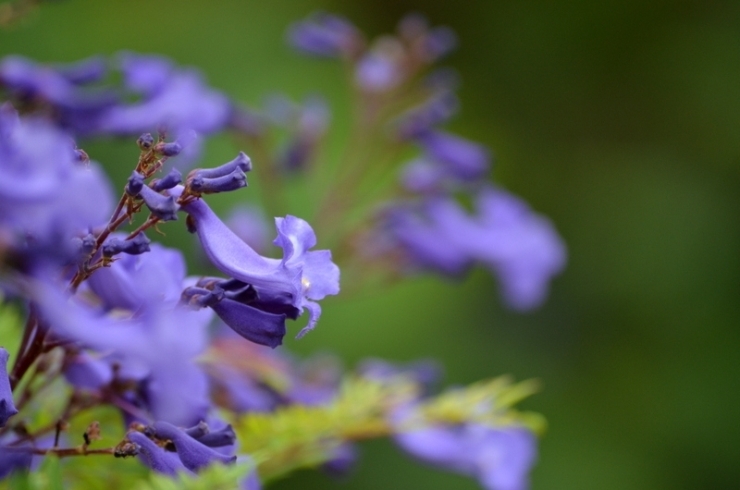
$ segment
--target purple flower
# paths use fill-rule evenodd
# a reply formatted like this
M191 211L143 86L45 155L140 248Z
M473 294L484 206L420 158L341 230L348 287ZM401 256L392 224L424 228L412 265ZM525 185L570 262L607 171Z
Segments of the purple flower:
M429 131L435 126L448 121L458 110L459 103L457 97L450 90L438 90L438 93L431 97L422 104L406 112L400 116L397 125L399 135L403 138L411 138L420 136Z
M179 472L189 472L176 453L167 451L158 445L141 432L132 431L127 434L127 439L137 445L138 450L137 455L141 462L154 471L174 477Z
M9 418L18 413L18 411L15 407L13 401L12 392L7 371L7 363L9 358L9 354L4 348L0 347L0 427L4 427L6 424Z
M112 207L112 196L107 180L97 165L80 163L76 157L74 145L68 136L41 120L19 118L11 106L5 105L0 108L0 214L0 229L16 239L16 245L26 255L36 252L47 257L60 257L66 260L75 255L72 238L86 235L90 228L106 221Z
M146 399L153 418L183 425L191 425L202 418L210 405L206 376L195 363L195 359L206 347L206 328L211 318L210 312L194 312L164 304L139 311L136 318L127 320L98 315L65 297L50 285L38 284L36 288L37 301L44 318L56 335L79 342L83 346L101 352L110 353L119 365L119 376L145 381Z
M64 373L65 379L74 386L80 389L93 390L97 390L109 384L113 379L113 371L111 363L88 352L83 351L73 356L68 356L65 358Z
M122 254L111 266L99 269L84 283L100 298L104 307L108 309L122 308L131 311L160 306L163 302L173 304L179 299L185 278L186 270L184 258L178 250L167 248L157 244L151 244L149 252L139 255Z
M202 442L192 437L182 430L166 422L158 421L148 428L152 435L158 439L171 441L178 456L183 465L188 469L196 472L214 462L219 462L225 464L231 464L236 460L236 456L226 456L216 451Z
M431 426L406 431L402 429L395 437L396 442L405 450L414 456L431 464L474 477L488 490L524 490L528 488L528 474L536 459L536 438L529 430L519 427L491 427L477 423L470 423L457 427Z
M415 138L425 151L428 158L444 165L450 175L464 181L475 180L484 176L489 169L491 158L490 154L483 146L455 135L440 131L426 131Z
M468 214L453 198L437 196L426 198L421 206L415 207L400 205L386 212L384 223L387 231L405 252L408 259L414 266L436 270L449 275L459 275L475 262L485 264L497 275L505 302L512 308L523 310L537 307L545 300L551 278L563 269L566 258L565 246L549 220L533 212L524 201L500 189L485 186L476 195L476 214Z
M498 277L503 297L508 305L516 309L524 310L539 306L545 300L549 287L550 280L563 269L567 258L565 245L549 219L533 212L525 202L514 195L497 188L486 187L482 189L477 197L477 216L474 227L479 233L478 239L470 241L467 245L470 255L490 267Z
M277 162L281 169L288 171L302 171L315 155L317 147L326 131L330 117L329 109L325 100L318 96L308 96L302 104L294 103L284 96L277 95L268 98L265 104L265 117L273 126L286 132L285 142L280 149L276 157Z
M401 64L402 61L393 50L373 50L364 55L357 64L355 72L355 82L361 89L370 92L383 92L388 91L398 86L403 79L404 75Z
M331 252L327 250L309 251L316 243L316 237L310 225L302 219L292 216L275 219L278 235L273 243L283 249L283 256L281 260L262 257L247 245L218 218L203 200L199 199L182 207L189 215L202 246L210 261L222 272L236 279L266 292L281 293L289 295L291 305L301 313L305 307L309 312L309 323L298 333L299 338L315 327L322 310L316 301L339 292L339 269L331 260ZM177 187L170 192L182 192Z
M164 126L178 136L191 130L201 133L212 133L223 128L227 123L230 116L231 107L227 98L222 94L209 88L203 81L199 73L192 69L174 69L168 60L159 57L126 53L121 56L125 82L129 89L142 95L142 101L129 105L121 105L110 108L101 120L101 131L117 134L137 134Z
M343 17L324 13L316 13L305 20L292 24L287 32L288 41L294 48L305 53L321 57L336 58L351 58L363 46L362 36L355 26Z
M104 63L99 59L84 60L70 66L57 68L45 66L19 56L9 56L0 61L0 85L6 86L15 97L23 103L32 102L36 103L41 102L54 108L54 117L63 127L82 132L89 132L95 129L102 114L117 103L118 99L112 92L85 90L78 85L100 79L105 72Z
M453 31L446 27L438 27L430 29L427 19L419 14L409 14L401 20L398 27L398 31L400 35L412 48L415 56L428 63L435 61L447 54L455 48L457 44L457 39Z
M430 268L452 276L460 275L472 265L473 260L460 244L461 236L470 236L468 218L463 210L454 200L440 197L426 200L420 210L402 206L388 210L385 217L385 228L405 251L412 264L417 267Z

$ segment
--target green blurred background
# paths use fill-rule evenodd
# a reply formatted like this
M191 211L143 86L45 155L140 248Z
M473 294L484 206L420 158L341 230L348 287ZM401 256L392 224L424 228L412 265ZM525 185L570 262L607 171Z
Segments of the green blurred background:
M456 132L489 145L496 153L495 179L552 218L569 246L568 270L554 282L551 298L541 310L525 315L508 312L499 303L494 280L482 270L458 284L427 277L359 298L326 300L320 328L301 341L287 339L287 348L302 353L337 351L348 366L369 355L402 361L431 356L446 365L445 384L460 384L503 373L542 379L544 390L523 405L546 415L551 426L541 443L540 461L533 473L533 489L736 489L740 480L740 380L740 301L740 2L630 1L574 2L495 0L443 2L396 0L207 1L69 0L52 3L0 35L0 54L18 53L44 61L71 61L98 53L111 54L122 49L162 53L203 70L212 85L245 102L258 103L267 92L283 91L294 96L324 92L335 107L347 102L340 67L295 56L283 43L285 26L317 9L345 14L370 35L391 31L403 13L418 11L458 32L461 47L447 62L462 74L462 113L451 126ZM478 489L476 482L416 464L386 441L361 446L363 456L355 472L339 483L315 472L301 472L271 488L424 489ZM83 145L94 158L107 163L119 186L130 171L137 152L133 143ZM213 164L228 160L237 149L228 139L217 138L209 144L206 159ZM258 169L247 194L259 196ZM333 124L346 127L345 110L340 110ZM190 239L168 232L169 241Z

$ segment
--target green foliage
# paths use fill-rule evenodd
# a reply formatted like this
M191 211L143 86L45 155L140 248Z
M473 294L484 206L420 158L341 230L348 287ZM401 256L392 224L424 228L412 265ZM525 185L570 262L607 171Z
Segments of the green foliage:
M174 479L170 477L158 474L152 473L146 481L140 482L137 486L133 487L136 490L231 490L238 487L239 480L245 477L252 468L251 464L244 463L228 466L217 464L211 465L196 475L181 473Z
M261 478L265 481L280 477L297 468L317 466L331 458L334 451L341 443L388 436L400 430L407 430L410 426L394 427L388 421L389 415L396 409L419 398L419 388L412 381L401 376L384 382L351 376L345 379L338 395L332 403L320 406L288 406L271 413L255 413L246 415L234 423L242 453L248 453L256 460ZM480 422L498 426L513 424L525 425L537 432L543 432L545 425L544 419L539 414L515 412L511 406L537 391L537 383L529 380L515 385L506 376L444 393L421 402L418 407L424 423L457 424L468 422Z
M0 294L0 346L6 349L9 353L11 357L9 364L13 361L20 343L22 331L22 314L15 305L5 302Z
M15 490L63 490L62 479L62 472L59 458L53 457L46 457L38 470L30 473L21 472L17 472L4 482L7 486L2 488L9 488Z

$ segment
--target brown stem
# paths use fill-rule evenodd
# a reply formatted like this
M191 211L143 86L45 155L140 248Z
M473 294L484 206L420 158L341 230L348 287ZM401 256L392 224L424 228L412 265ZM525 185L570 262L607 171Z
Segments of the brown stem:
M100 455L112 455L116 452L114 447L95 449L89 449L86 445L83 445L71 448L56 448L42 449L36 448L32 449L32 454L41 455L53 454L60 458L64 457L77 456Z
M146 221L136 229L129 234L126 238L127 241L132 239L142 232L154 226L160 222L160 220L157 216L150 215Z

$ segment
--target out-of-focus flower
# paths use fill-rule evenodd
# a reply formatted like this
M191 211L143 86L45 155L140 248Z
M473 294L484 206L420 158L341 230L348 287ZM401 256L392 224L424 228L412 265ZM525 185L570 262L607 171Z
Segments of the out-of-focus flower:
M7 87L12 96L20 103L31 107L40 106L51 106L54 118L62 127L76 132L85 133L96 132L99 120L103 113L119 102L118 96L108 89L90 89L79 86L96 81L104 76L106 69L104 61L99 58L83 60L72 65L55 67L42 65L20 56L7 56L0 63L0 85Z
M18 413L18 411L13 402L12 392L7 371L7 362L9 358L9 354L4 348L0 347L0 427L4 427L6 424L9 418Z
M0 183L0 227L6 236L14 237L13 247L23 256L42 255L48 260L54 257L62 261L71 259L76 253L73 238L87 234L89 229L104 222L109 216L112 206L112 196L107 179L96 164L79 162L72 142L68 136L42 120L19 118L16 112L7 104L0 108Z
M123 320L98 315L65 297L51 286L47 285L38 288L38 303L43 316L53 332L60 337L76 341L85 347L111 354L119 366L119 375L144 382L147 405L154 419L163 420L182 425L191 425L203 418L210 405L207 378L193 360L206 348L206 327L211 318L210 312L195 312L165 304L157 308L151 307L141 312L135 319Z
M525 201L499 188L486 187L477 196L477 216L474 226L479 232L479 239L466 244L471 255L492 269L498 278L505 301L511 307L524 310L539 306L546 298L550 280L564 268L567 257L565 245L549 219L532 211Z
M221 129L227 124L231 110L230 102L224 95L208 87L198 72L192 69L175 69L168 60L157 56L125 53L120 56L125 83L130 90L141 94L142 98L140 102L128 105L112 106L100 120L100 131L116 134L138 134L163 126L176 135L184 134L188 130L209 134Z
M352 23L340 16L323 13L316 13L305 20L292 24L288 30L288 41L295 49L314 56L333 58L351 58L361 49L364 42L361 34Z
M528 488L528 474L536 459L536 438L529 430L519 427L490 427L476 423L469 423L456 427L437 426L429 426L406 431L402 429L394 438L401 447L422 461L476 478L486 490L524 490Z
M539 306L545 299L550 279L563 269L566 258L565 246L549 220L533 212L524 201L498 188L485 186L476 195L476 214L469 214L453 198L432 196L424 200L423 205L415 207L401 205L386 212L385 229L391 234L405 252L412 265L435 270L452 275L460 274L475 261L487 265L497 276L505 302L512 308L525 310Z

